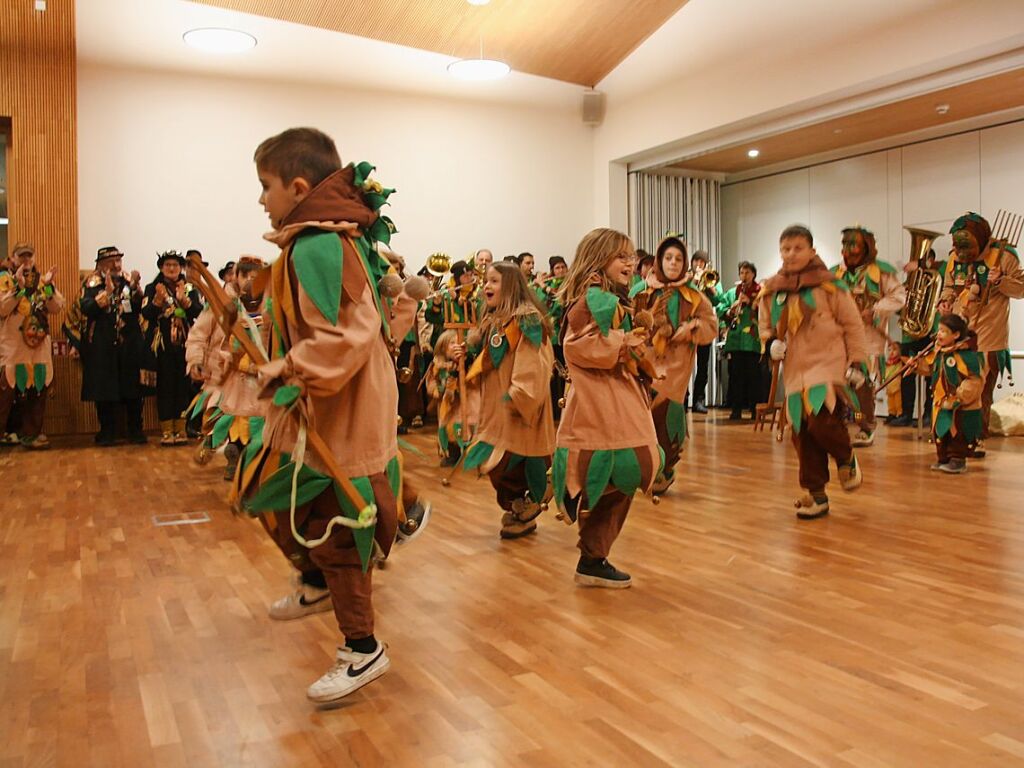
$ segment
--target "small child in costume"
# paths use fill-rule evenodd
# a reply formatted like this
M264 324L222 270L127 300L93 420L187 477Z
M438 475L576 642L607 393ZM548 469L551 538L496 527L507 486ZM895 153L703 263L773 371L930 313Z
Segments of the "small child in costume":
M655 331L651 341L658 373L652 410L659 443L664 454L664 469L658 476L653 489L656 494L664 494L675 480L674 468L678 462L686 436L686 411L684 402L699 345L711 343L717 335L717 317L709 299L691 282L692 274L688 269L686 244L677 236L669 236L662 240L656 251L654 266L643 283L636 285L631 291L636 311L651 311Z
M957 475L966 471L966 460L971 446L980 436L982 428L982 393L984 385L984 357L977 349L977 337L968 328L967 322L958 314L945 314L939 320L935 349L927 356L925 366L931 367L932 385L932 423L938 460L930 469Z
M477 347L477 357L466 379L480 381L480 416L476 438L468 450L463 469L487 473L496 492L499 506L504 510L500 535L504 539L520 538L537 530L536 520L547 492L547 472L554 447L555 436L549 387L554 358L550 327L545 316L545 310L527 284L522 271L512 264L496 263L487 268L483 293L485 308L478 333L471 334L469 345ZM456 362L465 354L464 345L452 344L449 350Z
M862 473L851 444L844 417L847 407L857 408L857 399L853 390L863 385L865 377L861 366L866 360L864 326L856 305L847 288L826 266L813 248L813 236L808 228L796 224L785 229L780 238L781 270L763 284L758 316L760 334L773 361L783 361L786 407L792 426L792 439L799 459L799 481L806 494L795 502L799 519L815 519L829 514L829 501L824 488L829 480L828 457L835 459L842 488L850 492L861 485Z
M450 329L443 332L437 339L431 364L426 375L425 384L428 396L436 402L438 422L438 444L442 458L441 467L454 467L460 460L464 447L469 444L475 427L478 408L476 386L466 385L466 410L468 425L464 432L460 418L462 411L460 401L463 393L459 392L458 371L458 360L453 357L451 348L456 345L457 338L455 330Z
M580 242L560 295L566 309L561 334L570 383L558 432L552 466L553 494L564 521L578 523L580 557L574 574L577 585L622 589L631 586L631 577L608 562L609 550L621 531L637 489L649 492L662 464L647 388L656 373L647 351L649 329L635 328L627 294L633 274L635 250L629 238L621 232L604 228L591 231Z

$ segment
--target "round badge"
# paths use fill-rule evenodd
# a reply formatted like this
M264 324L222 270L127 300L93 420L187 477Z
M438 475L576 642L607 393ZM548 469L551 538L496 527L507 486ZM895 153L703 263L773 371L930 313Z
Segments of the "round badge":
M492 347L496 348L501 347L504 339L503 335L500 333L494 333L490 339L490 343Z
M781 292L776 295L776 303L780 305L784 304L786 300L787 294Z
M951 357L946 359L946 365L949 367L955 367L956 363L955 359Z

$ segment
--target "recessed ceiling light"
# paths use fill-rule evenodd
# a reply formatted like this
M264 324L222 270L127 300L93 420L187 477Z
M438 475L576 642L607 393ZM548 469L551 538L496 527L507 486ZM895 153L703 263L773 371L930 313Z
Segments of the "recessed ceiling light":
M465 59L453 62L447 66L447 70L451 75L459 79L471 81L482 81L499 79L509 74L511 70L507 64L495 60L481 59Z
M488 4L491 0L468 0L469 4L476 6L483 6Z
M224 28L201 28L188 31L183 36L184 42L191 47L202 51L216 53L240 53L255 47L257 43L256 37L242 31Z
M749 158L754 158L758 157L760 153L758 149L752 149L748 150L747 154Z

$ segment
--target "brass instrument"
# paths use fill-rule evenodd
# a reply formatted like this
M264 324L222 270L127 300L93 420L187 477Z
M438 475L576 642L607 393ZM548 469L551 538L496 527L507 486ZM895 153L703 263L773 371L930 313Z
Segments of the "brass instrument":
M432 290L436 292L440 287L444 277L450 270L451 266L451 258L446 254L442 252L438 252L430 255L427 259L426 264L426 268L431 277L431 284Z
M905 282L907 301L900 315L899 324L902 330L911 338L921 338L931 333L942 287L942 280L937 270L926 268L923 265L935 239L941 236L940 232L910 227L904 227L911 235L910 261L917 262L918 268L909 274Z
M720 276L718 270L707 269L703 271L698 279L698 289L702 292L712 289L720 282Z

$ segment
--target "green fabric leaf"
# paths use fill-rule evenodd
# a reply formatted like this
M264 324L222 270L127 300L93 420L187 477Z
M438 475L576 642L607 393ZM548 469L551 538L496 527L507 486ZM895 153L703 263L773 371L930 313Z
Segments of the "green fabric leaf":
M441 448L444 453L447 454L450 444L447 428L444 426L440 426L438 430L438 441Z
M250 437L250 441L241 457L241 467L240 471L244 472L245 468L252 462L262 449L263 445L263 431L265 423L264 417L251 417L249 421Z
M509 453L509 461L507 465L507 469L513 469L523 462L526 457L518 454Z
M646 283L642 278L640 280L632 283L629 289L628 295L630 299L634 298L641 293L643 293L648 287Z
M788 297L788 292L780 291L774 295L771 301L771 323L773 327L777 326L779 322Z
M226 441L230 427L233 422L235 417L228 414L224 414L215 422L212 433L211 439L213 447L218 447Z
M836 280L833 284L837 286L837 288L844 292L850 292L850 287L846 283L841 280Z
M659 461L659 465L655 474L656 475L663 472L665 468L666 462L666 457L664 449L658 444Z
M816 309L816 301L813 292L813 288L805 288L800 291L800 298L807 307L813 310Z
M398 445L401 450L415 455L421 458L426 458L426 455L418 448L403 438L399 437L397 440Z
M494 449L493 445L483 442L476 442L469 448L464 461L464 470L470 470L475 469L481 466L491 455Z
M680 444L685 440L686 432L686 418L685 409L683 405L669 399L666 417L666 426L668 438L674 443Z
M552 461L552 475L553 497L560 509L563 503L566 490L566 483L568 452L568 448L562 447L555 448Z
M276 390L273 397L273 405L280 407L288 407L297 400L301 392L301 388L297 385L283 385Z
M945 379L950 383L950 394L952 394L961 383L961 376L956 364L956 354L943 354L938 357L937 363L939 363Z
M388 463L385 472L394 497L398 500L400 489L402 476L400 463L396 454Z
M672 290L667 300L667 317L673 329L678 328L680 319L680 302L681 298L678 290Z
M375 166L366 161L363 161L354 166L354 178L353 183L356 188L361 187L369 177L375 169Z
M983 425L982 411L978 409L960 410L960 427L964 436L968 442L973 442L979 439L982 435Z
M810 388L808 392L808 398L811 408L811 412L816 415L821 411L827 395L828 389L828 384L818 384Z
M192 409L189 411L188 418L193 418L197 417L202 413L209 398L210 394L210 390L203 390L199 395Z
M398 231L388 217L380 216L369 229L369 234L372 239L385 244L389 244L392 234Z
M859 398L854 390L848 385L844 385L844 390L848 398L851 405L856 411L860 411L860 403Z
M602 335L607 336L611 328L615 312L619 302L618 298L613 294L602 290L596 286L592 286L587 290L586 297L587 306L599 328Z
M876 258L876 262L881 272L892 274L896 274L897 270L894 266L886 262Z
M794 392L787 397L787 405L790 421L794 432L799 432L801 428L803 411L802 392Z
M35 363L33 369L33 384L37 392L42 392L46 385L46 378L47 368L45 363Z
M536 502L541 502L544 498L547 487L547 466L545 458L541 457L525 457L525 472L527 484L532 500Z
M525 338L535 347L539 348L543 341L543 326L540 316L536 314L529 314L520 318L519 322L519 326L524 338Z
M509 349L509 344L507 338L502 335L501 344L496 347L492 344L488 343L487 347L493 366L495 369L499 368L505 357Z
M641 471L635 448L630 448L615 450L611 478L612 484L624 495L631 496L635 493L641 481Z
M19 393L24 393L28 384L28 367L24 364L15 364L15 386Z
M292 477L294 469L294 462L288 461L270 476L259 488L255 494L246 501L245 506L251 511L271 511L286 510L290 508ZM304 465L299 472L297 487L296 504L300 506L309 503L322 493L332 482L330 478Z
M388 197L395 191L392 189L385 189L381 192L369 192L364 195L364 199L367 205L372 211L377 212L388 203Z
M361 561L363 573L367 571L372 553L376 525L367 528L351 529L355 545ZM328 480L333 486L336 497L344 515L353 520L358 519L361 509L356 509L336 481ZM366 505L375 502L372 486L368 477L364 477L352 478L352 483Z
M588 509L593 509L598 503L606 488L611 477L615 461L615 450L598 450L593 453L588 468L585 487L585 492Z
M972 374L980 376L983 365L983 356L979 353L974 351L966 350L961 352L961 356L968 369Z
M935 421L935 435L939 438L945 437L951 431L953 416L953 412L948 409L940 408Z
M342 287L343 259L342 241L336 233L318 231L300 236L293 245L291 256L296 275L303 289L326 320L333 325L337 324L340 307Z

